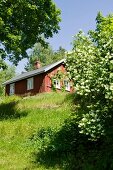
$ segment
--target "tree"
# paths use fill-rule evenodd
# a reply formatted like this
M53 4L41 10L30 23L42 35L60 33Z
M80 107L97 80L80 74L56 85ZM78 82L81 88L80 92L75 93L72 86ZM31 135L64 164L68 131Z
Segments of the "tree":
M60 46L58 50L55 52L54 53L53 58L53 62L57 61L61 59L65 58L66 52L66 50Z
M64 58L65 54L65 49L64 49L61 47L59 47L59 50L55 52L53 50L51 46L49 44L48 47L43 47L40 43L36 43L32 49L30 56L29 54L29 59L26 66L25 65L25 70L28 71L34 70L34 65L35 61L39 60L40 61L42 66L44 66L52 63Z
M0 96L4 95L5 91L4 92L4 88L2 84L3 83L9 79L10 79L15 76L16 72L15 74L15 67L13 66L7 66L7 69L4 70L0 70Z
M1 43L0 49L0 53L1 53L0 57L0 61L6 58L6 57L15 64L17 64L19 60L20 60L25 57L27 57L27 53L26 50L30 48L37 42L44 44L44 38L48 38L53 36L53 34L58 32L59 28L60 16L60 10L56 8L55 4L50 0L18 0L14 1L10 0L1 0L0 5L0 45ZM1 67L1 62L0 65Z
M47 64L51 63L51 56L53 56L53 51L51 47L50 46L46 47L46 48L41 45L40 43L36 43L32 49L31 54L30 53L29 57L26 67L25 65L25 70L28 71L30 71L34 69L34 65L35 61L38 61L36 60L40 61L42 66L46 65Z
M104 17L98 13L97 18L97 23L95 31L90 31L88 36L84 36L83 32L79 32L75 37L73 43L73 54L67 58L67 67L70 77L73 81L76 89L75 97L77 105L76 108L76 121L79 128L79 132L87 135L90 140L97 140L103 136L109 135L113 131L112 127L113 115L113 62L113 54L112 52L113 48L112 37L113 39L112 29L108 29L108 25L112 27L113 16L111 15ZM110 18L111 22L107 22Z
M89 31L89 33L90 37L95 44L98 48L99 50L100 48L101 55L104 57L108 52L113 53L113 14L109 14L108 16L104 17L100 11L97 15L96 20L96 30L94 31L90 30L92 31Z

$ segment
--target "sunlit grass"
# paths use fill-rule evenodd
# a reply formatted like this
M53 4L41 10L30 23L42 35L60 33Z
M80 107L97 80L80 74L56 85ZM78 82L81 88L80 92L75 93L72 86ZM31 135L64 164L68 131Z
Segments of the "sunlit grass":
M0 112L0 116L4 115L4 118L1 117L0 126L0 169L6 170L10 169L15 170L22 169L30 169L28 170L34 169L45 170L43 166L35 167L35 166L32 162L32 153L34 150L34 148L27 145L27 141L33 134L37 133L40 129L49 127L57 130L61 128L64 122L64 120L68 118L71 113L71 97L70 100L66 100L67 94L65 93L48 93L46 94L41 94L36 96L28 97L22 99L17 97L13 97L11 98L7 97L0 101L0 109L3 108ZM8 107L10 105L10 101L13 102L17 102L13 104L15 105L11 105L12 108ZM10 114L11 112L12 116L10 118ZM5 105L2 104L8 104L4 107ZM3 110L5 107L5 111L3 111ZM56 169L58 169L57 166Z

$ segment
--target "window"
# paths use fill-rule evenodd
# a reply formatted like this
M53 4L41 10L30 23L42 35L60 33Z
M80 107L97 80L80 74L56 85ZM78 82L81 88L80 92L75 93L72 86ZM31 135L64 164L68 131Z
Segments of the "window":
M27 78L27 90L30 90L34 88L33 85L34 87L33 78L29 78L28 80Z
M60 89L60 80L54 79L54 83L53 81L55 88Z
M15 84L13 83L14 84L10 84L10 95L14 95L15 91Z
M70 84L68 80L64 80L64 82L65 90L70 91Z

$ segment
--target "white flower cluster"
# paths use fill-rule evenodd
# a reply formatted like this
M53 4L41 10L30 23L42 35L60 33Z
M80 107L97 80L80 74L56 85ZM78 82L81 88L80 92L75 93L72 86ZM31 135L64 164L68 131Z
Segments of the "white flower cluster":
M91 40L90 38L85 36L80 32L75 38L73 45L74 52L67 58L67 69L70 76L74 83L75 87L75 91L80 108L78 108L78 112L77 112L79 119L78 125L80 129L80 133L84 133L90 136L94 140L99 137L99 136L104 134L104 119L108 118L110 113L110 109L113 108L113 76L113 55L108 52L107 51L105 57L101 56L103 53L102 48L99 52L99 50ZM83 112L82 114L79 115L79 111L80 109L80 113ZM97 101L99 101L99 104L97 104ZM105 115L107 116L102 116Z

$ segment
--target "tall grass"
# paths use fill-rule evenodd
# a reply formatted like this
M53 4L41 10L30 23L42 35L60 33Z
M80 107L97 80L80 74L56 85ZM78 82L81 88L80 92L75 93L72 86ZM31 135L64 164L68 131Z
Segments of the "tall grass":
M0 100L0 169L6 170L10 169L15 170L25 170L23 169L33 170L37 169L41 170L45 170L46 168L42 165L35 165L35 163L33 163L33 159L32 154L35 150L35 145L30 144L29 139L37 133L42 129L47 129L49 128L53 130L53 131L57 131L62 128L63 125L65 120L70 116L71 112L71 106L72 98L70 97L67 98L68 95L65 93L45 93L47 94L42 94L35 96L23 98L15 97L17 96L11 97L7 97ZM56 168L53 169L59 169L57 165Z

